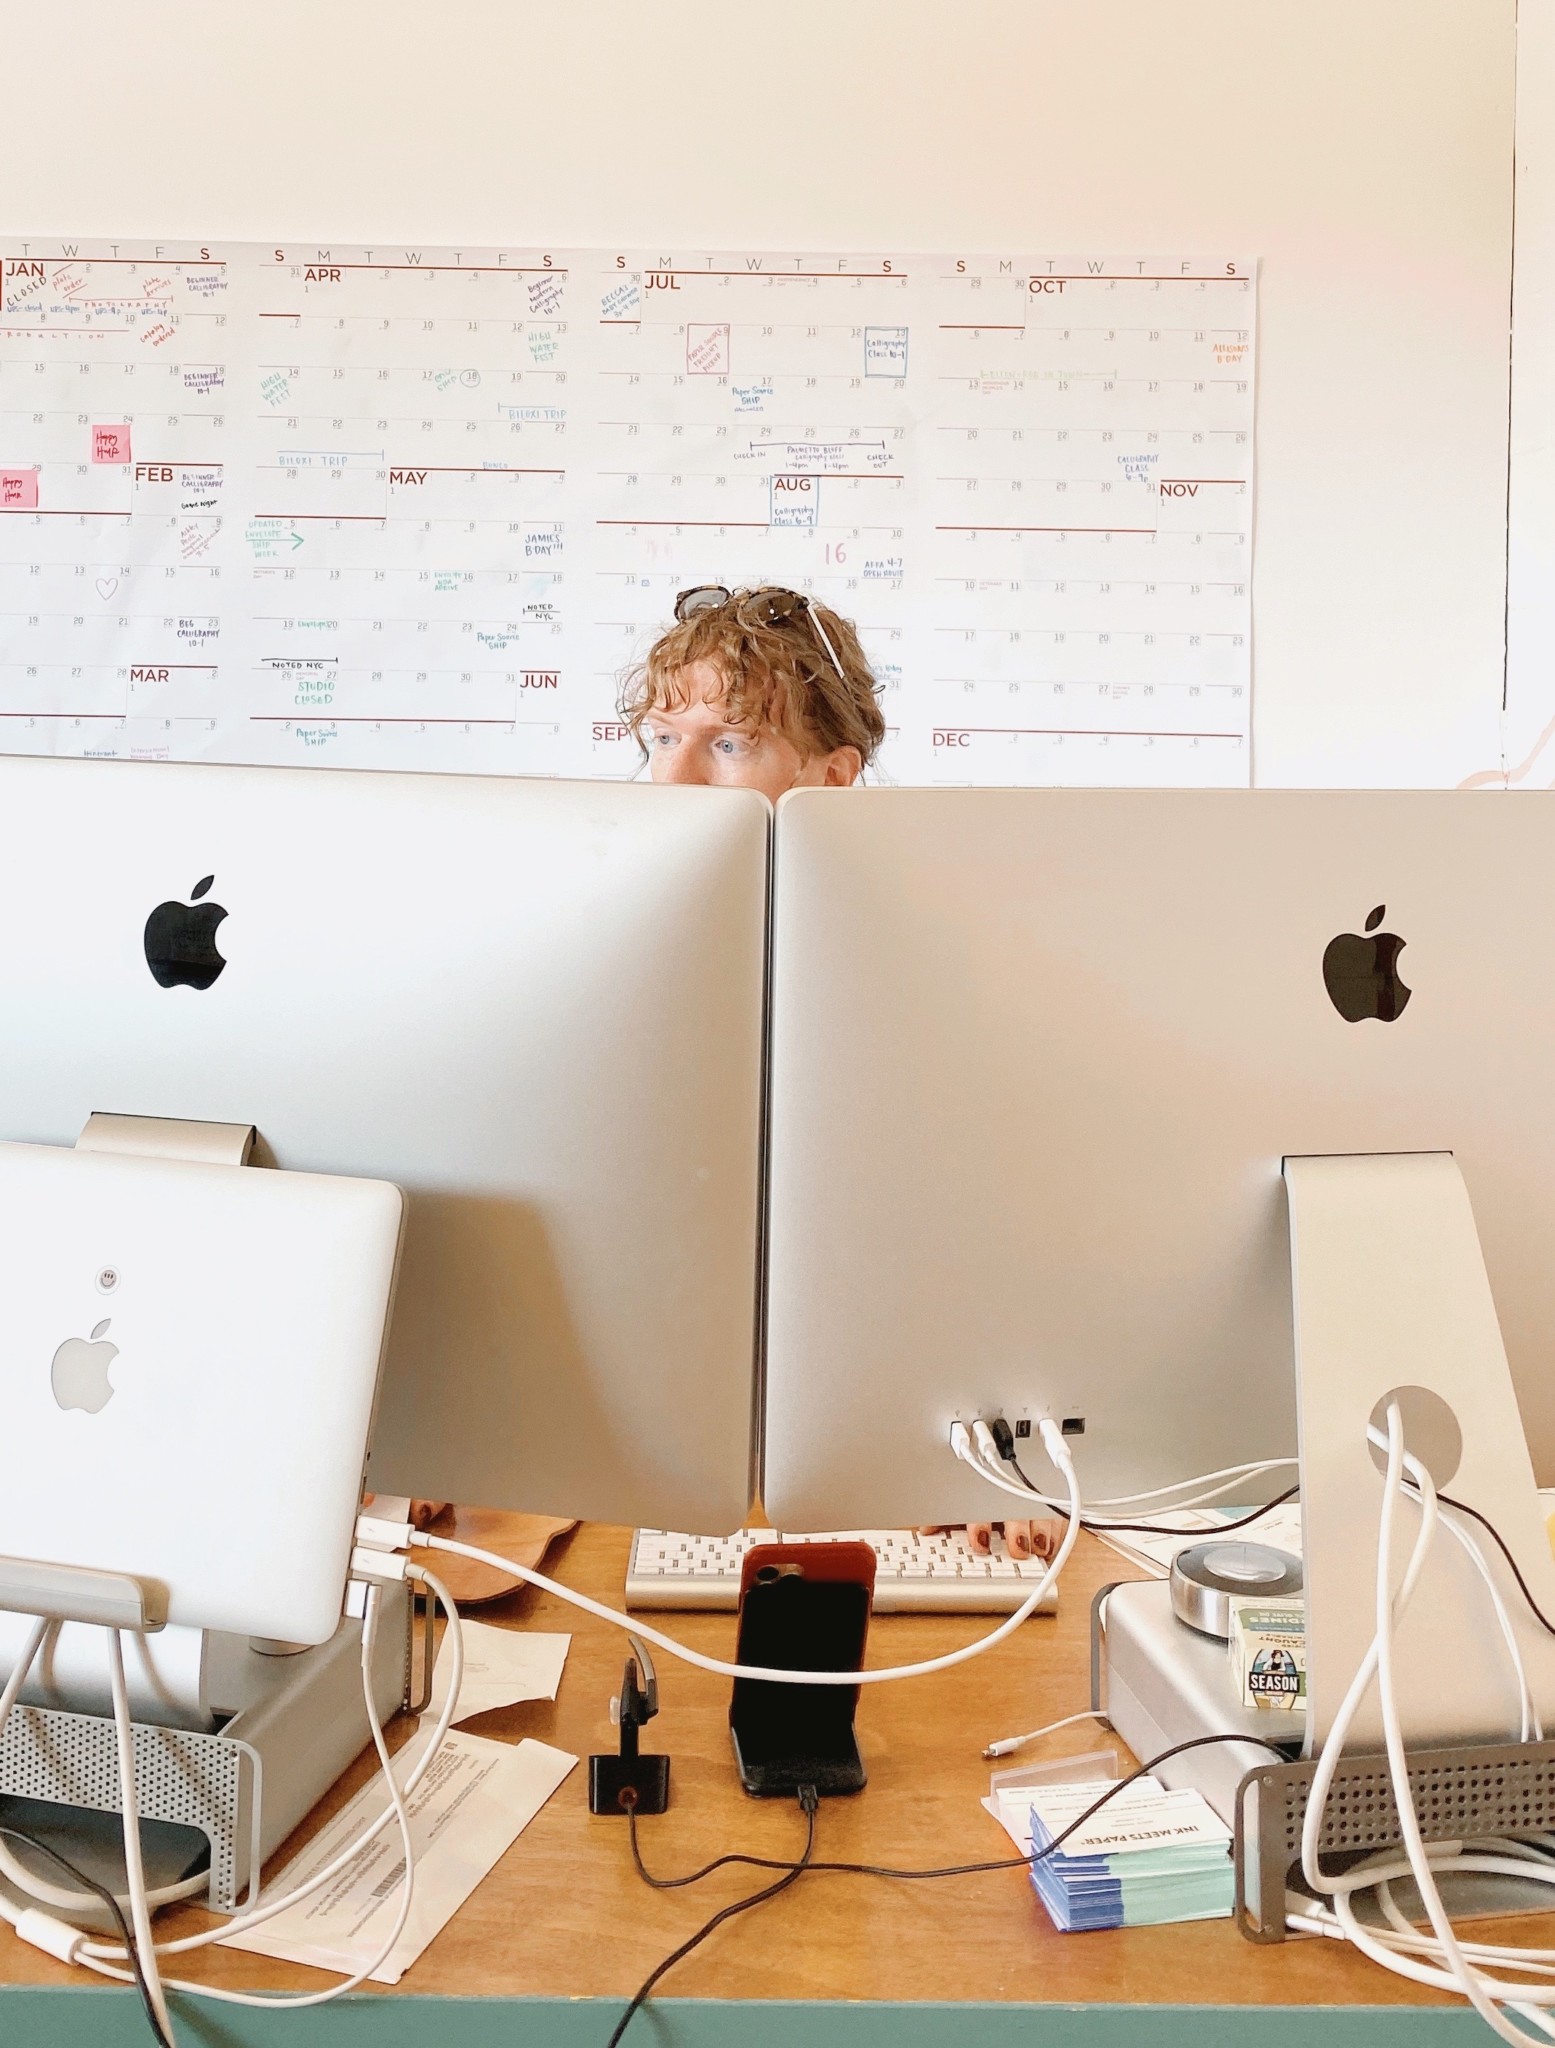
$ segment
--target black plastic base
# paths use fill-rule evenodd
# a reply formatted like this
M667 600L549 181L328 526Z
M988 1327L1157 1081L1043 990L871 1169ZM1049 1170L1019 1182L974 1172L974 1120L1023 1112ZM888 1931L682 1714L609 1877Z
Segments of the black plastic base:
M630 1808L640 1815L658 1815L666 1812L669 1801L669 1780L670 1758L666 1755L642 1755L627 1759L613 1753L603 1753L590 1756L589 1803L593 1815L623 1815Z
M846 1743L823 1754L790 1753L779 1755L750 1756L742 1746L738 1728L730 1728L736 1762L744 1791L756 1797L795 1797L803 1785L811 1785L821 1797L857 1794L865 1788L868 1778L850 1727L846 1732Z

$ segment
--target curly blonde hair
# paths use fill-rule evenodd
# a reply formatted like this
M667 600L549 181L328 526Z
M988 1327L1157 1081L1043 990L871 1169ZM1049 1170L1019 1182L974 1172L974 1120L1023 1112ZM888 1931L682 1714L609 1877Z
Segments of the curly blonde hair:
M655 710L683 709L692 697L684 676L694 663L711 662L725 682L725 712L732 725L774 727L806 758L851 746L867 768L885 736L886 726L878 699L879 689L852 624L812 599L811 603L839 659L841 676L829 660L809 618L802 612L770 622L741 624L738 591L730 602L692 614L666 631L623 679L619 711L646 758L648 751L642 728Z

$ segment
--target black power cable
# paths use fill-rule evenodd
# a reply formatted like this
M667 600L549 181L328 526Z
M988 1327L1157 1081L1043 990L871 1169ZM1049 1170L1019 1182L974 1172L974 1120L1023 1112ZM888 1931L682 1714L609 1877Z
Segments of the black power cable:
M117 1898L111 1890L80 1869L47 1841L9 1825L0 1825L0 1837L25 1846L42 1855L98 1900L110 1913L126 1951L148 2023L160 2048L177 2048L162 2025L153 2002L135 1937Z
M1243 1742L1268 1750L1282 1762L1288 1761L1287 1748L1262 1738L1230 1733L1191 1738L1154 1755L1128 1776L1109 1785L1104 1793L1039 1851L1024 1857L1004 1858L930 1869L913 1869L858 1863L815 1861L808 1853L800 1865L741 1853L726 1854L693 1871L674 1878L655 1877L643 1866L637 1837L635 1812L628 1812L632 1856L639 1875L656 1889L671 1889L695 1883L723 1867L736 1864L763 1869L788 1871L796 1877L802 1869L817 1873L865 1875L906 1880L929 1880L1013 1869L1028 1869L1054 1853L1119 1793L1177 1755L1220 1743ZM615 2048L616 2035L608 2047Z
M1296 1498L1301 1490L1298 1485L1291 1487L1256 1509L1234 1520L1199 1531L1186 1531L1170 1525L1158 1525L1135 1521L1120 1521L1106 1522L1083 1519L1081 1526L1090 1531L1102 1533L1113 1531L1173 1535L1201 1536L1206 1539L1217 1539L1224 1535L1251 1526L1275 1508ZM1062 1516L1065 1512L1062 1508L1055 1510Z
M774 1862L763 1866L785 1871L783 1878L722 1908L652 1970L632 1998L610 2036L607 2048L617 2048L631 2021L661 1979L726 1921L763 1903L791 1887L812 1863L819 1800L814 1786L800 1786L798 1799L807 1817L807 1838L801 1858L795 1863ZM634 1798L626 1806L637 1868L650 1884L656 1882L644 1871L636 1846L636 1807ZM730 1858L721 1860L759 1861L751 1858Z
M1506 1541L1494 1524L1479 1510L1443 1492L1439 1492L1437 1498L1440 1503L1470 1517L1487 1531L1501 1552L1528 1607L1538 1622L1549 1633L1555 1636L1555 1627L1536 1602L1520 1568Z

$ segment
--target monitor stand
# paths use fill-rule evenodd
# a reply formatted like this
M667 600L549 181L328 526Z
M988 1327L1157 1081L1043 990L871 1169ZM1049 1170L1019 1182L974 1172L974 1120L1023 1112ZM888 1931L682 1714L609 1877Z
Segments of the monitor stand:
M74 1861L122 1888L124 1864L112 1838L118 1831L116 1738L108 1710L105 1623L139 1631L146 1655L128 1660L148 1885L157 1888L208 1866L208 1904L229 1913L256 1895L261 1864L313 1808L369 1741L360 1665L361 1608L347 1614L327 1644L305 1647L161 1626L156 1589L126 1577L0 1559L0 1607L8 1621L43 1612L73 1635L71 1655L53 1660L53 1684L25 1691L0 1735L0 1817L49 1841ZM253 1159L254 1127L94 1114L77 1143L82 1147L245 1166ZM426 1696L412 1704L413 1613L407 1587L385 1584L371 1680L374 1708L381 1725L403 1707L424 1709ZM422 1693L430 1693L430 1625L423 1639Z
M1260 1733L1312 1756L1325 1740L1377 1625L1377 1520L1383 1497L1383 1460L1366 1435L1397 1396L1407 1444L1442 1490L1494 1522L1543 1612L1555 1620L1555 1565L1467 1191L1452 1153L1369 1153L1285 1160L1289 1207L1307 1630L1307 1709L1304 1717L1239 1709L1222 1652L1172 1617L1167 1589L1133 1589L1108 1603L1118 1704L1155 1750L1209 1732ZM1395 1639L1395 1692L1407 1744L1427 1748L1518 1740L1518 1691L1496 1614L1468 1552L1442 1527ZM1541 1721L1555 1738L1555 1637L1540 1626L1491 1538L1470 1524L1501 1594ZM1181 1763L1229 1820L1229 1790L1257 1755L1227 1744ZM1384 1736L1374 1687L1349 1726L1347 1753L1380 1753ZM1418 1529L1418 1506L1400 1502L1395 1523L1395 1584Z
M1289 1209L1309 1671L1306 1715L1242 1710L1231 1687L1226 1649L1175 1620L1164 1582L1118 1586L1098 1596L1093 1651L1093 1701L1141 1758L1193 1737L1234 1732L1248 1739L1193 1750L1160 1770L1168 1785L1194 1784L1238 1834L1239 1861L1249 1874L1238 1917L1256 1939L1281 1938L1289 1829L1299 1830L1311 1757L1326 1737L1375 1628L1375 1559L1382 1476L1366 1435L1396 1394L1409 1447L1445 1492L1481 1512L1498 1528L1541 1609L1555 1620L1555 1567L1467 1191L1450 1153L1287 1158L1284 1167ZM1521 1744L1516 1681L1485 1586L1462 1548L1442 1530L1396 1637L1397 1698L1428 1840L1555 1824L1555 1743ZM1372 1762L1384 1746L1374 1694L1353 1721L1334 1806L1335 1847L1365 1848L1368 1826L1387 1842L1392 1793ZM1546 1729L1555 1737L1555 1638L1538 1625L1490 1538L1477 1532L1518 1641L1533 1700ZM1401 1577L1419 1511L1401 1502L1396 1525L1396 1572ZM1288 1744L1293 1761L1282 1766L1251 1738Z
M1443 1490L1486 1516L1500 1532L1541 1609L1555 1619L1555 1566L1467 1190L1451 1153L1287 1158L1308 1638L1308 1752L1321 1745L1375 1629L1374 1568L1383 1461L1366 1440L1368 1423L1383 1427L1387 1397L1398 1394L1407 1443ZM1518 1732L1517 1690L1485 1584L1460 1544L1441 1532L1396 1637L1397 1689L1406 1739L1423 1746L1507 1740ZM1489 1536L1475 1530L1511 1619L1538 1714L1555 1734L1555 1639L1538 1624ZM1373 1694L1357 1713L1347 1748L1377 1752L1382 1746L1381 1716ZM1408 1506L1396 1517L1395 1570L1400 1578L1419 1519Z

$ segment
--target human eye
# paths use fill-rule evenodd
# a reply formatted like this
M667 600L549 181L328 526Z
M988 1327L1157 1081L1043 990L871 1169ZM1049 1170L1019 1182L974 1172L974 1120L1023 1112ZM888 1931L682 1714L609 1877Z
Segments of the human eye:
M734 758L742 756L750 751L751 743L748 736L737 734L724 734L716 741L717 750L727 757Z

